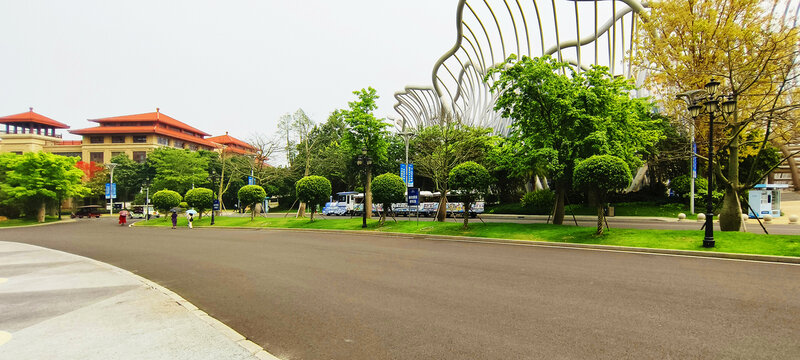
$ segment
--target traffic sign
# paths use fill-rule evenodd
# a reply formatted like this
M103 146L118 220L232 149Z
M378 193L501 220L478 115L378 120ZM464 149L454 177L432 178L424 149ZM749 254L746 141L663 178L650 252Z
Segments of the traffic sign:
M415 188L411 187L413 188L408 188L408 205L411 206L415 206L419 205L419 188Z
M220 209L220 203L218 199L214 199L212 205L212 210L215 211L219 211Z

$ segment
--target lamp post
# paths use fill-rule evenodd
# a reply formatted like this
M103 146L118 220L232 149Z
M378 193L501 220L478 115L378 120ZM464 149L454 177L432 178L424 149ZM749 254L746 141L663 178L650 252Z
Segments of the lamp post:
M144 181L143 186L146 194L145 211L145 221L149 220L150 215L149 212L149 194L150 180L148 176Z
M211 183L212 189L219 177L216 173L216 171L212 169L212 173L208 177L211 182ZM214 206L212 200L211 219L210 225L214 225L215 223L215 211Z
M362 147L362 154L358 156L357 161L357 166L364 166L364 170L365 182L367 181L367 172L369 167L372 163L372 159L367 154L367 149ZM366 202L367 198L366 193L366 185L365 183L364 203L364 207L362 213L362 228L367 228L367 209Z
M716 93L719 87L720 83L712 78L704 87L704 91L696 92L702 95L695 99L689 99L688 104L688 108L694 120L705 110L709 115L708 157L707 181L708 183L706 203L706 211L705 234L703 242L703 247L709 248L715 246L715 242L713 232L713 167L714 116L720 109L720 102L724 115L729 115L735 111L736 103L732 96L718 95Z
M110 169L110 179L109 188L110 210L110 215L113 215L113 201L115 193L113 190L114 190L114 184L113 180L114 168L119 164L115 163L109 163L104 165Z

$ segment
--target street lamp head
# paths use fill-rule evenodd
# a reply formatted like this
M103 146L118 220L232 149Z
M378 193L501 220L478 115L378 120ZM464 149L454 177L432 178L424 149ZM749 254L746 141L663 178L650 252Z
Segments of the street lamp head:
M706 91L710 96L714 96L720 84L721 83L717 81L712 78L704 87Z
M367 155L367 151L366 147L362 147L362 155Z
M719 103L717 99L710 99L706 101L705 100L704 104L707 111L712 113L717 112L719 107Z
M691 116L696 118L697 117L699 116L702 109L702 106L701 106L697 104L692 104L692 105L688 107L688 109L690 112Z
M728 96L727 100L722 103L722 107L723 111L726 115L730 115L731 114L735 111L736 107L736 100L734 100L733 96Z
M357 165L361 166L363 163L362 159L359 157L357 161Z

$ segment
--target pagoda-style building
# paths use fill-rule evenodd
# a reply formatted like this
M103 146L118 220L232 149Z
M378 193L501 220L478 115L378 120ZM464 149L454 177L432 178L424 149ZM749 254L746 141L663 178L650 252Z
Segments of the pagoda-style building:
M57 130L70 128L69 126L33 111L30 107L28 112L0 117L0 153L9 152L20 154L30 152L44 151L69 156L80 156L80 142L64 141Z
M160 147L169 147L193 150L213 150L217 149L217 144L205 138L209 134L186 124L162 113L157 107L156 112L88 120L98 123L97 127L69 131L70 133L83 136L82 147L82 160L100 163L109 162L112 157L124 153L136 162L143 162L149 152Z
M245 142L231 136L226 131L225 135L215 136L216 137L207 138L207 140L211 141L217 144L219 144L218 148L220 152L236 154L241 155L251 155L256 153L257 149Z

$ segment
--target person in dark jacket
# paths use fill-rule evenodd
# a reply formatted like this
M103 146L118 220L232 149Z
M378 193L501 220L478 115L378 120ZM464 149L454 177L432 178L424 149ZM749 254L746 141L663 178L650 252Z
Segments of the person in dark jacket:
M176 229L178 216L176 211L172 211L171 217L172 225L172 229Z

